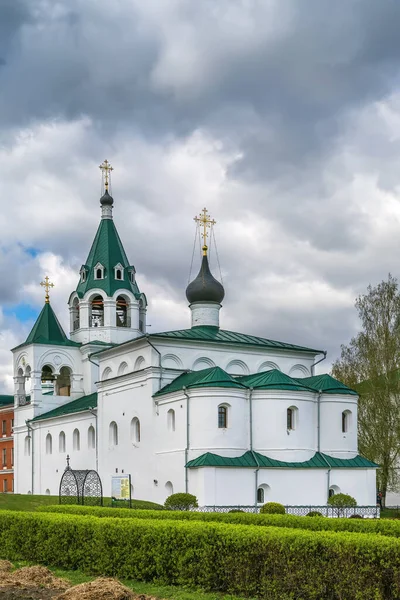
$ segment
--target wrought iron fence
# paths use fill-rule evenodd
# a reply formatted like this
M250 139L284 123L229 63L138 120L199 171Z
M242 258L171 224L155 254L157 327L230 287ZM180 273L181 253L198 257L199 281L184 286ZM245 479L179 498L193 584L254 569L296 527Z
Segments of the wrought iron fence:
M297 506L293 506L285 505L286 514L301 516L305 516L312 512L319 512L324 516L333 518L342 517L352 517L355 515L365 518L380 518L380 507L375 505L371 506L343 507L336 507L328 505L318 506L311 505ZM235 512L260 513L260 506L231 505L229 506L205 506L199 507L193 510L200 512L215 512L226 513Z

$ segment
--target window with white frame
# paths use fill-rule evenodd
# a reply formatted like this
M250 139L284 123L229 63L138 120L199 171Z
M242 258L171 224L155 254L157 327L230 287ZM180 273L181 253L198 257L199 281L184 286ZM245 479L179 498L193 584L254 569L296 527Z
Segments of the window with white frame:
M223 429L227 428L228 426L228 406L226 405L219 405L218 408L218 428Z
M140 422L138 418L134 417L131 422L131 441L134 443L139 443L141 440L141 431Z
M293 406L287 409L287 431L295 430L298 424L298 411L297 407Z
M94 268L94 278L95 280L99 280L104 279L104 267L101 263L97 263L95 267Z
M75 451L79 451L80 449L80 433L78 429L76 427L73 432L73 450Z
M342 433L346 433L350 431L351 423L351 412L350 410L346 410L342 412Z
M59 452L61 453L65 453L66 451L66 439L65 432L63 431L61 431L59 435Z
M94 449L96 444L95 435L95 430L93 426L91 424L88 429L88 448L90 449Z
M116 280L123 280L124 278L124 269L122 265L120 264L119 264L114 267L114 275Z
M28 434L25 438L24 443L24 455L26 456L30 456L31 438Z

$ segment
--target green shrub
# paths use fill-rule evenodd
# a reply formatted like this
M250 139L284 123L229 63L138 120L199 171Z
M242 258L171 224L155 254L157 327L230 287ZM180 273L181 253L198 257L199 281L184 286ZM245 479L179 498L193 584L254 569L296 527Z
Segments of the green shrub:
M260 513L263 514L285 514L285 508L282 504L275 502L269 502L265 504L260 508Z
M176 493L169 496L166 500L163 507L167 510L180 511L188 511L194 508L198 507L198 502L196 496L186 493Z
M245 513L245 511L240 509L232 509L227 512L229 513Z
M331 496L328 500L328 504L335 507L339 508L350 507L356 507L357 503L355 499L349 495L341 493Z
M309 517L323 517L322 513L321 513L317 511L309 511L306 516Z
M150 510L164 510L164 507L160 504L148 501L132 499L131 502L131 509ZM125 500L112 500L112 507L119 507L129 509L129 501Z
M400 540L382 536L297 530L272 527L234 526L228 524L164 519L161 511L159 519L77 517L73 515L2 511L0 521L0 558L16 561L21 560L56 566L65 569L79 569L88 574L110 576L177 585L252 598L286 599L335 600L339 599L380 600L400 598ZM303 519L309 523L325 522L331 519ZM245 515L230 515L231 518Z

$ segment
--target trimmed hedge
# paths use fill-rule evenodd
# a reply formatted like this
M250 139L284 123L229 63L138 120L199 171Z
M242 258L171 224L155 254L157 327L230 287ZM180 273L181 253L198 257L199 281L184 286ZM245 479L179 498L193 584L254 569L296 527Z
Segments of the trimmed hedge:
M132 499L131 502L131 509L150 510L164 510L164 507L160 504L148 501ZM110 504L112 502L116 507L120 506L123 508L128 508L129 502L125 500L110 500Z
M342 599L369 600L400 599L400 540L381 536L347 533L313 532L272 527L234 526L228 524L147 519L116 519L69 515L2 511L0 518L0 558L12 560L26 560L69 569L78 569L90 574L157 582L225 593L278 600L286 599L333 600ZM312 523L320 519L307 519Z
M218 522L239 525L269 526L317 531L347 532L378 534L394 537L400 537L400 521L381 519L319 518L310 518L291 515L286 515L243 513L208 513L181 511L146 511L70 505L40 506L38 512L81 515L89 515L99 517L109 517L129 519L141 519L193 521Z

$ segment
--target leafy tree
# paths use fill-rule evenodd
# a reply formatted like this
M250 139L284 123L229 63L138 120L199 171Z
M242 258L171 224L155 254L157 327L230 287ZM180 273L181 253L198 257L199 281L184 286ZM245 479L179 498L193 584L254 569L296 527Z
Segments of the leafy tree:
M382 493L384 503L387 490L396 489L398 484L397 467L400 456L400 297L398 281L389 274L387 281L383 281L375 287L369 286L366 294L358 297L355 304L361 324L361 330L348 344L341 347L341 357L333 365L332 372L333 376L359 391L358 422L359 450L363 455L379 464L381 468L378 472L378 486Z

